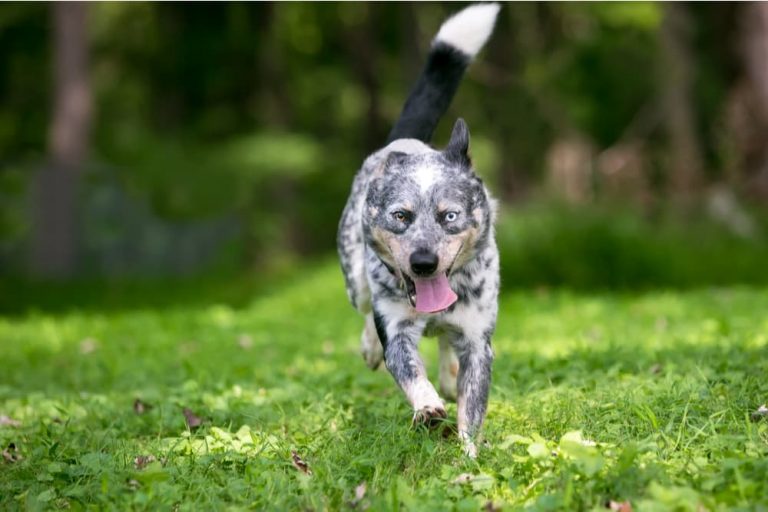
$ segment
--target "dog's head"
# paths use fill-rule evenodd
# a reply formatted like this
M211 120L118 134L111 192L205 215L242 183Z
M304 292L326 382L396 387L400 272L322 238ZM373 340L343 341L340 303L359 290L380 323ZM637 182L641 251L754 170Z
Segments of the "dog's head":
M450 287L448 276L471 260L482 245L487 242L492 222L492 209L482 182L473 171L468 153L469 133L464 120L458 119L454 127L450 141L444 150L418 154L390 153L369 186L363 214L363 224L367 243L402 281L415 308L421 312L434 312L444 310L457 299Z

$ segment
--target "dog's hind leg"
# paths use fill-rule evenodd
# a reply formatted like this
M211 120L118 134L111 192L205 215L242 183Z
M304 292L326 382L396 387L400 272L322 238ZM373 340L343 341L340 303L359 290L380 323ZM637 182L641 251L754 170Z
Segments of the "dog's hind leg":
M473 329L469 332L455 332L449 335L453 346L458 356L459 366L457 381L457 424L459 436L463 443L465 453L472 458L476 457L477 453L475 438L481 427L486 413L491 376L491 368L493 357L490 339L493 329L491 328L483 332Z
M459 368L459 360L453 347L449 336L444 334L439 337L439 387L441 396L449 400L456 401L457 397L457 379Z
M457 384L458 396L458 410L457 419L459 436L464 443L465 454L473 458L478 454L474 442L474 437L479 431L486 414L493 356L490 344L486 343L481 347L472 347L459 355L460 365Z
M362 333L361 340L361 353L368 367L375 371L379 367L383 359L383 348L378 336L372 312L369 312L365 318L365 327Z

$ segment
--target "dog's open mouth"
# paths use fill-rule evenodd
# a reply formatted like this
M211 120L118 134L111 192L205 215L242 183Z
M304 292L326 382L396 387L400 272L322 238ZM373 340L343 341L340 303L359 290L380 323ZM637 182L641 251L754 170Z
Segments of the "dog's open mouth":
M451 306L459 298L451 288L448 279L447 273L442 273L430 278L420 278L412 279L403 273L403 278L406 290L410 303L418 312L425 313L434 313L442 311Z

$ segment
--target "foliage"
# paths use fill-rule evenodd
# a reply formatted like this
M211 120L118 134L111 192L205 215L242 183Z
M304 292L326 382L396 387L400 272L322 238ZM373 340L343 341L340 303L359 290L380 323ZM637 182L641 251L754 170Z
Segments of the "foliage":
M768 285L764 264L768 257L768 236L765 213L758 210L751 212L757 226L753 235L746 238L735 235L727 227L715 225L703 214L687 220L661 212L650 218L630 209L613 206L578 208L550 202L501 209L496 233L501 255L502 285L508 289L565 288L579 290L641 290L736 285ZM238 257L223 257L202 276L162 275L139 279L130 273L119 278L104 279L97 276L68 283L34 281L21 277L0 279L0 312L22 312L32 309L63 311L82 306L110 310L126 306L161 307L177 304L194 305L213 300L241 307L252 294L268 291L286 279L296 279L317 266L316 262L282 256L243 271ZM272 212L262 212L255 222L266 222ZM241 249L234 245L228 251L236 255ZM182 258L177 254L171 254L178 265ZM165 289L163 294L154 293L155 288Z
M497 357L484 445L476 463L463 458L458 441L409 429L410 410L386 372L369 372L359 359L357 343L362 322L346 303L338 270L329 264L236 307L212 303L162 309L74 310L66 314L34 313L0 318L0 358L4 362L0 390L0 447L14 443L21 461L0 461L0 508L199 508L320 509L356 508L422 510L494 507L542 509L601 509L607 501L628 502L642 510L746 509L768 505L768 422L749 416L766 398L765 289L716 288L682 292L651 292L639 295L534 291L505 293L494 344ZM422 345L433 378L436 367L436 344L428 340ZM181 409L188 408L203 421L199 428L189 428ZM311 476L293 466L292 451L308 464Z
M389 4L231 3L189 5L103 2L89 5L90 66L95 118L91 138L91 161L86 167L89 183L104 183L180 229L223 218L235 232L242 266L288 254L317 254L332 248L336 224L355 170L369 152L382 144L424 59L431 36L455 4ZM470 71L434 140L441 146L456 116L468 119L479 171L505 201L535 190L546 175L548 150L561 138L577 134L600 151L625 140L641 140L653 193L659 194L667 178L663 114L659 109L659 38L665 11L661 3L615 3L588 4L515 4L503 8L494 37ZM21 269L31 228L29 194L34 175L45 159L52 90L50 14L46 7L11 3L0 6L0 154L0 255L6 275ZM691 5L693 66L699 79L691 93L709 180L732 179L733 157L723 152L725 102L736 80L731 26L738 11L726 5ZM82 221L78 235L83 253L108 245L103 232ZM92 216L89 206L103 190L85 185L80 198L81 218ZM131 230L115 230L108 236L138 241L136 252L154 250ZM83 259L78 270L85 275L103 267ZM125 224L151 224L143 216L126 213ZM137 262L136 274L151 273Z
M571 288L613 288L634 289L660 287L692 287L706 285L747 284L766 284L768 276L764 271L764 262L768 260L768 240L763 226L753 237L738 237L725 227L714 224L703 211L691 219L681 219L673 214L661 212L652 217L641 215L631 209L614 205L580 208L554 203L540 203L526 207L505 209L498 227L497 235L502 257L502 275L505 285L511 288L534 286L565 286ZM764 222L764 214L758 211L754 217Z

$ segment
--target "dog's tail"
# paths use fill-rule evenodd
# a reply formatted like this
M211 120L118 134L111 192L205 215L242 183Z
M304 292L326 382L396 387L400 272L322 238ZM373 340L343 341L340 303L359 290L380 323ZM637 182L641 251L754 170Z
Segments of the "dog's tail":
M466 68L491 35L500 6L496 3L472 4L444 22L434 40L425 65L417 82L406 101L400 116L388 137L387 143L400 138L414 138L428 143L440 119L448 107L460 83Z

